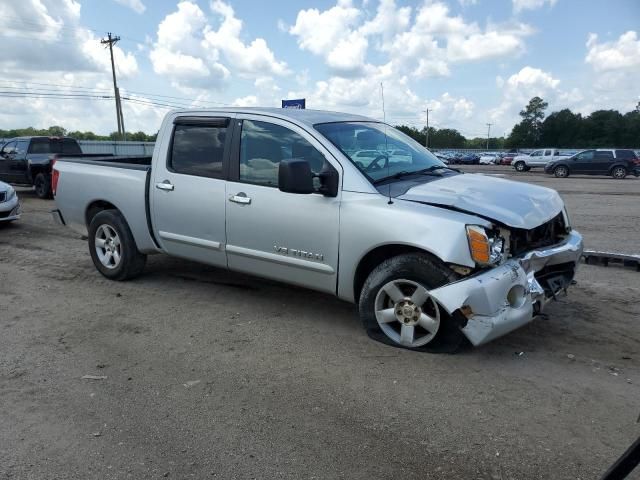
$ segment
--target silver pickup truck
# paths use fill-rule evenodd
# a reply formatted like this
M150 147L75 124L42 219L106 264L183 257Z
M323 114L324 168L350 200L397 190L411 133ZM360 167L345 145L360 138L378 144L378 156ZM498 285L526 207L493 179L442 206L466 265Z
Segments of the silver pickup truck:
M126 159L57 160L52 179L57 209L52 212L55 220L88 237L90 255L99 273L112 280L127 280L142 273L147 254L163 253L322 291L358 305L359 314L369 336L380 341L409 349L432 351L455 351L466 339L478 346L530 322L558 292L567 288L573 279L583 247L581 236L572 229L562 200L554 190L483 175L466 174L448 167L423 147L394 128L376 120L350 114L305 110L239 108L172 112L165 116L151 162L126 163ZM360 151L377 152L373 155L358 155Z

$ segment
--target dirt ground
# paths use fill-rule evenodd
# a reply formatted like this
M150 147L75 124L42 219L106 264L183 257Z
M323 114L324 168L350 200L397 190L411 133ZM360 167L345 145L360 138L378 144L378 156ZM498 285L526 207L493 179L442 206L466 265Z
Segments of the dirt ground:
M374 343L363 332L353 306L324 295L162 256L150 257L145 275L131 283L113 283L99 276L91 262L85 241L51 221L48 212L54 205L23 190L24 219L0 231L0 478L57 479L76 478L369 479L373 478L596 479L640 434L640 273L628 268L582 266L570 294L549 305L548 316L486 346L453 355L419 354ZM507 167L475 167L482 171L557 188L567 202L574 226L584 234L588 248L640 253L640 179L619 181L588 177L559 180L534 173L516 174ZM83 379L86 374L104 379Z

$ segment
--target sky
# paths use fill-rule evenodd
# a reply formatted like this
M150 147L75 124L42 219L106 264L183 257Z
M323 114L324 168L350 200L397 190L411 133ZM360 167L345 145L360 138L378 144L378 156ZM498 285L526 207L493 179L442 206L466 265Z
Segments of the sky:
M640 100L640 0L318 0L312 1L184 0L5 0L0 3L2 58L0 65L0 129L61 125L70 130L90 130L104 135L117 129L109 53L99 41L109 32L121 37L113 50L127 131L157 132L164 114L173 107L214 108L222 105L279 107L283 98L306 98L307 108L333 110L367 115L390 123L424 127L428 109L430 126L457 129L467 137L486 136L489 122L492 136L506 136L519 118L518 113L535 94L549 102L548 112L565 108L586 114L598 109L633 110Z

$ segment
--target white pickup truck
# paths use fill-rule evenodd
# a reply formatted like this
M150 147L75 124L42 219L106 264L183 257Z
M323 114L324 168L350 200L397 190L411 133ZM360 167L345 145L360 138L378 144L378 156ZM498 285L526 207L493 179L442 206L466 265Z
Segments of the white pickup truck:
M109 157L101 159L59 158L53 168L52 183L57 207L53 217L88 238L89 252L97 271L111 280L125 280L141 274L148 254L163 253L318 290L356 304L366 331L373 339L412 350L453 351L467 338L473 345L483 344L531 321L551 298L571 284L582 250L582 237L572 229L562 200L555 190L483 175L466 174L446 166L425 148L388 124L356 115L307 110L234 108L169 112L159 132L152 159ZM367 150L375 153L365 161L355 153Z
M512 160L512 165L517 171L522 172L528 171L532 168L537 167L545 167L549 162L557 160L564 157L558 149L550 148L536 150L527 155L518 155Z

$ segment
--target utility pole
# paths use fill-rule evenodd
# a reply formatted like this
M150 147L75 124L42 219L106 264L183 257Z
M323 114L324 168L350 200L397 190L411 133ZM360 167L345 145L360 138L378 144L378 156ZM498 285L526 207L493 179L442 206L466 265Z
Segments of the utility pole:
M490 128L492 124L490 123L485 124L488 126L487 141L487 150L489 150L489 146L490 132Z
M429 115L430 109L428 109L422 112L426 112L426 132L425 147L428 148L429 142Z
M113 51L113 45L120 40L120 36L112 36L111 31L107 35L107 39L101 39L101 44L108 45L110 52L114 90L115 101L116 105L116 110L118 134L122 139L125 139L125 133L119 89L117 85Z

